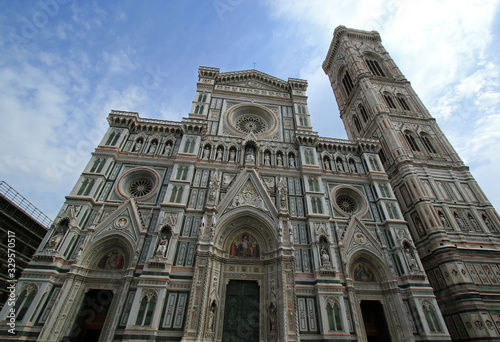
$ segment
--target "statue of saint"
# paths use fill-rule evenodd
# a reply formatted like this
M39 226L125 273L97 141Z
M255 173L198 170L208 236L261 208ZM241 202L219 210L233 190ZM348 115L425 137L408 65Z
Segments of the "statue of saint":
M169 144L168 143L165 147L164 154L164 156L170 156L171 150L172 150L172 146Z

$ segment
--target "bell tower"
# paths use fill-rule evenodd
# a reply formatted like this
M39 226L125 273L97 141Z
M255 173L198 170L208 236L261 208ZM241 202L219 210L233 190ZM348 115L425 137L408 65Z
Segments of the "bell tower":
M323 68L329 79L340 110L340 116L350 139L367 138L379 140L381 146L379 157L387 172L405 218L409 225L418 251L453 339L466 341L471 339L492 340L498 339L500 326L500 265L491 259L500 252L500 221L498 215L471 174L419 98L381 43L381 38L377 31L361 31L340 26L335 29L332 41Z

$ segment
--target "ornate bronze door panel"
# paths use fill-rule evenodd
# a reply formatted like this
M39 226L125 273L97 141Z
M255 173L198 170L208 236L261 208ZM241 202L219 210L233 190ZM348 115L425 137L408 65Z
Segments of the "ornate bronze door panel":
M228 285L226 291L225 311L224 316L223 337L222 341L227 342L259 341L259 284L255 281L231 280Z

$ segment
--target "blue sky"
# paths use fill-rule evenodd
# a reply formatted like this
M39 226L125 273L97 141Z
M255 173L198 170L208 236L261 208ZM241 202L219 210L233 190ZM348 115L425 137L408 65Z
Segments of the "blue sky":
M6 181L50 217L54 219L107 127L106 116L113 109L139 112L141 117L179 121L187 115L196 88L197 70L200 65L220 68L221 72L250 69L256 69L285 80L289 77L306 79L309 83L308 101L313 127L321 136L339 138L346 136L328 80L321 68L336 26L343 25L354 28L380 31L384 45L474 175L495 207L500 207L500 182L496 174L500 169L498 146L500 142L500 35L499 0L472 1L392 1L370 0L346 1L211 0L203 1L100 1L41 0L36 1L0 1L0 130L3 146L0 150L0 179Z

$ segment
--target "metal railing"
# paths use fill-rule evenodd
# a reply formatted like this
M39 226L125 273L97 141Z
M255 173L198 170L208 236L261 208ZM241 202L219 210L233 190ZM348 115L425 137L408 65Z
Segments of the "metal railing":
M4 181L0 181L0 195L11 201L14 204L21 210L48 229L52 223L52 220L44 214L36 207L23 196L8 184Z

